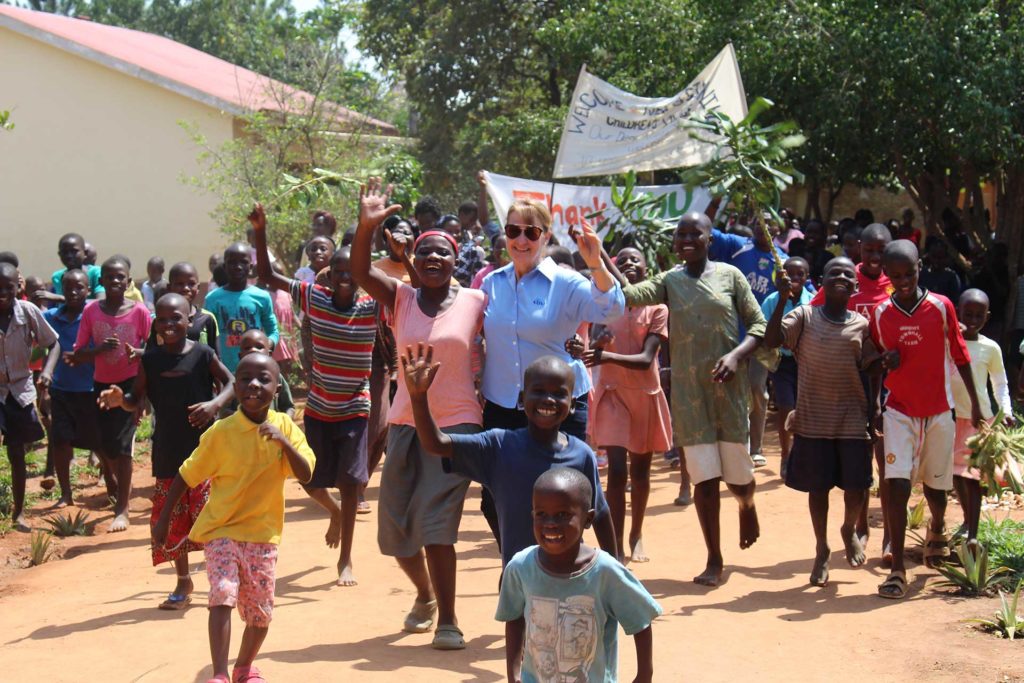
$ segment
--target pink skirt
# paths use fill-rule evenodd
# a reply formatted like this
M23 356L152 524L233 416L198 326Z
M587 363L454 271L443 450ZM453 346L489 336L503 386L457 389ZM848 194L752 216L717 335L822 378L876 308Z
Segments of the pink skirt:
M969 461L971 450L966 444L966 440L978 433L973 426L970 419L957 418L955 422L955 436L953 474L966 479L980 480L980 471L970 466Z
M624 389L595 387L589 411L589 430L596 447L622 447L633 453L664 452L672 447L670 411L665 396L660 389L652 393L637 389Z

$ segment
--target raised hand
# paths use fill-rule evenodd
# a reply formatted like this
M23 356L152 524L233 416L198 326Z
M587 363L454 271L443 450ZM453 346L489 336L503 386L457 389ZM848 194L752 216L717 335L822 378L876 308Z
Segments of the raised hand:
M433 345L424 345L421 341L417 346L415 354L411 345L407 346L405 353L401 358L407 388L411 397L426 395L441 364L432 362Z
M105 410L122 407L123 403L124 393L120 387L115 384L101 392L97 400L99 407Z
M601 255L602 247L601 239L586 220L583 220L578 230L573 230L570 234L576 243L579 251L582 257L590 269L597 269L602 267Z
M482 188L486 188L487 182L485 171L479 170L477 173L477 179L478 183Z
M775 277L775 282L781 303L787 301L790 297L792 293L791 288L791 280L783 269L782 271L778 271Z
M248 217L248 219L253 229L258 232L266 230L267 225L265 212L262 204L257 202Z
M381 223L388 217L398 212L403 208L397 204L388 205L389 197L393 188L390 184L382 190L382 183L380 177L371 177L365 185L361 185L359 199L359 223L374 228Z

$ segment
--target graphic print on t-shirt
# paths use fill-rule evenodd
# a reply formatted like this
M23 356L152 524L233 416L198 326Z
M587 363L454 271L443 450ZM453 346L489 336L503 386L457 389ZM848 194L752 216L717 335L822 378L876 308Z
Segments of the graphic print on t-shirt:
M225 345L230 348L236 348L240 347L241 337L250 329L261 327L260 326L256 316L256 311L240 307L230 312L223 308L218 312L220 316L227 320L227 329Z
M101 342L110 337L117 337L121 343L114 349L108 350L98 356L96 362L109 367L119 367L128 361L124 343L127 342L133 344L137 343L138 332L135 325L130 322L111 324L104 320L96 320L94 324L94 338Z
M527 625L527 647L534 662L538 681L545 683L573 683L587 681L595 658L597 647L597 626L594 597L587 595L576 595L563 600L534 596L530 597L529 621Z

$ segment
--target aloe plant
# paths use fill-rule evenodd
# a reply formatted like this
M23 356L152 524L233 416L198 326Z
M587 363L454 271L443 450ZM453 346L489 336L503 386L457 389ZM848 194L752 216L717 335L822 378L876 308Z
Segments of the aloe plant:
M908 507L907 518L907 530L916 530L922 527L925 521L925 514L927 510L927 505L926 501L923 497L914 507Z
M1024 632L1024 617L1017 614L1017 606L1021 592L1024 587L1024 581L1019 581L1013 593L1009 595L1001 590L999 592L1001 606L994 614L994 619L984 619L980 618L968 620L968 621L981 624L988 629L998 633L1003 637L1013 641L1019 631Z
M57 515L46 518L45 521L50 527L53 534L63 538L74 536L84 536L89 535L88 515L82 510L78 510L72 518L70 513L62 515Z
M36 531L31 535L30 556L30 562L32 566L39 566L50 560L56 550L52 546L52 533L41 531Z
M961 566L957 567L948 562L939 566L938 570L945 579L936 585L954 588L963 594L973 596L987 595L1006 583L1009 569L1005 567L999 567L994 570L990 570L987 551L983 545L975 542L959 544L956 551Z

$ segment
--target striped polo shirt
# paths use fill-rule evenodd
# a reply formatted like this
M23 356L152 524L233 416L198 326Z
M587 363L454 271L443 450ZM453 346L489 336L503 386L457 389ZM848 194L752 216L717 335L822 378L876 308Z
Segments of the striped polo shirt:
M331 291L319 285L292 280L291 295L310 322L312 341L312 385L307 400L305 415L320 420L332 422L368 416L370 407L369 381L372 354L377 327L377 303L361 291L352 306L341 311L333 305Z

